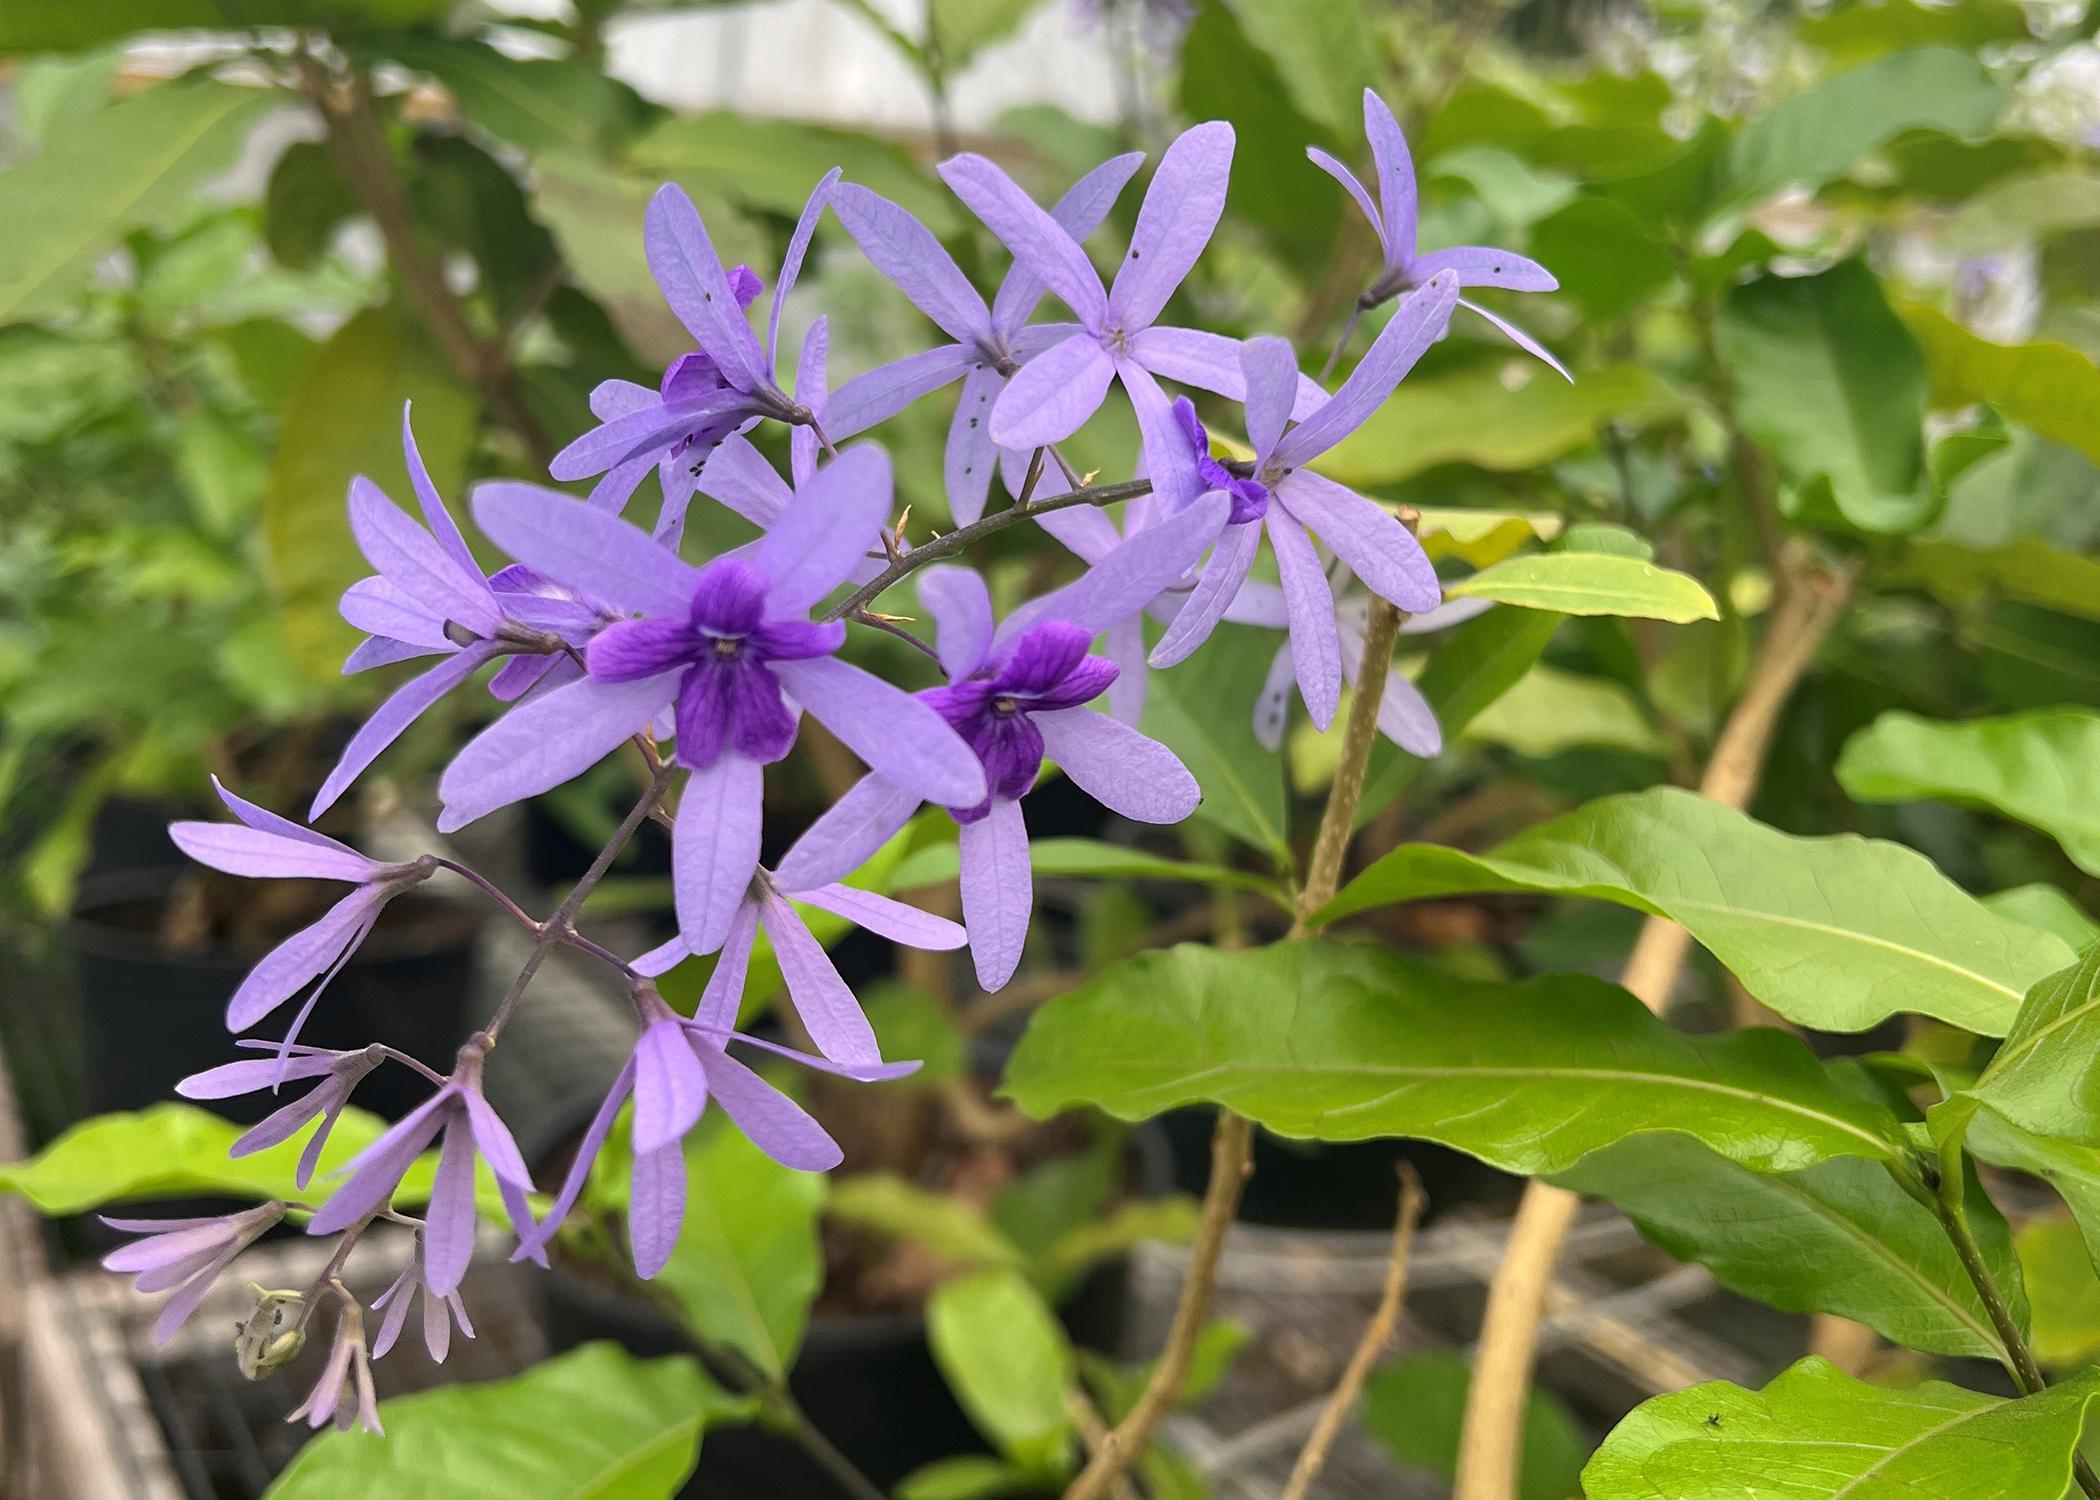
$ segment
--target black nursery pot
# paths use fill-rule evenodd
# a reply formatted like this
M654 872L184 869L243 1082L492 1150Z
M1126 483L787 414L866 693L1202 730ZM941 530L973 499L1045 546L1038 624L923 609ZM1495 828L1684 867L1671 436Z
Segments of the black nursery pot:
M1399 1164L1410 1163L1421 1179L1427 1200L1424 1221L1467 1204L1500 1209L1515 1205L1525 1182L1461 1153L1417 1140L1382 1139L1336 1144L1287 1139L1256 1128L1252 1170L1237 1213L1240 1221L1274 1227L1332 1231L1390 1229L1399 1208ZM1200 1196L1207 1184L1215 1113L1205 1108L1170 1111L1158 1121L1171 1147L1176 1189Z
M263 952L210 948L195 952L172 951L155 937L156 918L177 878L175 871L133 871L87 882L62 935L76 975L82 1036L83 1098L88 1114L140 1109L171 1098L181 1078L240 1056L224 1026L225 1003ZM370 936L336 976L300 1034L302 1043L350 1049L383 1040L443 1071L466 1033L464 1018L473 975L477 913L464 905L411 893L393 900ZM404 1069L385 1068L373 1072L356 1091L356 1105L394 1119L428 1096L428 1083ZM266 1093L213 1102L208 1107L242 1124L257 1121L283 1101Z

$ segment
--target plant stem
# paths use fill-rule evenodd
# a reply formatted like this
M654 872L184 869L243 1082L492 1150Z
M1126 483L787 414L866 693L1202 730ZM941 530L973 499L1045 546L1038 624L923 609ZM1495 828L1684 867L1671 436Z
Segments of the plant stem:
M1514 1500L1521 1458L1522 1420L1532 1379L1540 1323L1557 1256L1581 1204L1576 1194L1535 1180L1525 1189L1486 1302L1462 1432L1454 1500ZM1755 793L1783 709L1849 600L1852 576L1820 572L1797 550L1781 553L1787 569L1779 584L1773 614L1745 683L1710 754L1699 790L1704 796L1740 811ZM1662 1012L1689 953L1690 936L1682 927L1659 917L1645 921L1621 981L1653 1011Z
M1189 1266L1166 1345L1138 1401L1122 1421L1104 1435L1063 1500L1099 1500L1145 1450L1157 1425L1181 1397L1198 1336L1205 1322L1223 1249L1251 1168L1253 1127L1249 1119L1222 1108L1213 1135L1210 1173ZM1303 936L1315 928L1309 917L1334 895L1353 829L1376 732L1376 718L1400 621L1398 611L1384 601L1374 600L1342 751L1290 935Z
M1281 1500L1305 1500L1344 1424L1353 1409L1373 1365L1393 1337L1405 1296L1412 1243L1426 1200L1419 1178L1410 1164L1401 1163L1401 1195L1390 1258L1380 1300L1358 1344L1295 1463Z
M1151 494L1150 480L1137 480L1079 489L1044 500L1009 507L902 553L884 571L830 610L822 617L828 622L856 616L885 591L923 566L964 552L979 541L1020 522L1050 512L1085 505L1106 505Z
M827 1473L855 1500L888 1500L882 1490L870 1479L816 1426L793 1396L784 1379L771 1381L761 1395L785 1422L791 1437L817 1465Z
M674 774L674 767L666 763L657 770L647 789L555 912L537 926L537 935L525 961L483 1032L491 1045L552 948L574 938L573 921L592 889L598 884L633 834L655 809Z

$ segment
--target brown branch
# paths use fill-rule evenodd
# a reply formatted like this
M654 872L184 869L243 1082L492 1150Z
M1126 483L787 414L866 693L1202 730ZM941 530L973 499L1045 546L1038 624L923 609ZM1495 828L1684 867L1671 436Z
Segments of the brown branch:
M383 132L367 74L351 67L341 81L331 79L311 54L302 49L295 56L302 90L318 112L325 129L324 145L340 176L381 233L391 263L406 286L443 356L461 381L481 395L542 468L553 459L554 447L519 395L504 340L483 341L470 326L460 305L445 282L441 266L421 242L408 199Z
M1420 1180L1410 1164L1400 1164L1401 1196L1389 1262L1380 1300L1358 1344L1295 1463L1281 1500L1305 1500L1358 1398L1371 1369L1392 1338L1398 1322L1406 1290L1410 1255L1416 1228L1427 1201Z
M1559 1251L1580 1206L1577 1195L1536 1180L1526 1187L1486 1302L1465 1417L1454 1500L1513 1500L1521 1458L1521 1423L1531 1383L1541 1318ZM1756 790L1783 710L1850 598L1853 574L1821 572L1799 546L1781 550L1782 572L1773 613L1750 672L1709 757L1699 790L1705 797L1739 810L1748 805ZM1689 953L1690 936L1681 926L1660 917L1646 921L1622 976L1622 984L1658 1014L1663 1010Z

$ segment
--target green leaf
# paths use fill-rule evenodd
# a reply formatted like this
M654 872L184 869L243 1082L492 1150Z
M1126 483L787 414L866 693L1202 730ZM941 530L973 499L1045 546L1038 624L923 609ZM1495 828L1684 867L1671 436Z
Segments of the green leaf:
M2037 1359L2047 1366L2068 1367L2087 1362L2100 1348L2100 1276L2096 1276L2077 1225L2067 1218L2036 1218L2023 1225L2014 1238L2025 1287L2032 1305L2032 1346Z
M1607 322L1616 321L1652 295L1675 283L1678 272L1665 243L1657 238L1650 224L1620 203L1601 196L1585 194L1533 227L1529 249L1535 258L1552 267L1562 294L1576 302L1591 318Z
M638 1360L613 1344L600 1342L543 1362L513 1379L449 1386L385 1401L380 1408L387 1435L382 1440L358 1431L326 1433L308 1443L267 1493L267 1500L362 1500L375 1496L441 1495L458 1500L670 1500L693 1469L703 1432L715 1424L748 1421L756 1402L724 1392L691 1357Z
M1967 200L1936 235L1942 247L1966 258L2012 248L2026 242L2100 224L2100 184L2089 174L2068 168L2023 174L1994 183Z
M1531 541L1550 542L1563 533L1563 518L1554 512L1481 510L1469 508L1417 507L1416 533L1426 553L1434 563L1455 559L1478 569L1503 560Z
M1836 768L1837 779L1852 799L1873 803L1933 800L1982 805L2051 835L2082 870L2100 875L2100 799L2094 798L2092 776L2100 764L2100 712L2062 707L1945 724L1903 712L1885 713L1846 742Z
M986 1500L1024 1490L1030 1476L997 1458L982 1454L968 1454L934 1461L907 1475L896 1487L897 1500Z
M2025 9L2017 0L1963 0L1953 4L1922 3L1918 0L1884 0L1880 3L1844 6L1799 17L1800 39L1842 61L1856 61L1904 48L1938 43L1974 51L1994 42L2019 42L2030 35Z
M1254 1334L1246 1324L1230 1319L1217 1319L1201 1326L1189 1356L1187 1374L1176 1403L1180 1408L1198 1404L1225 1376ZM1133 1410L1157 1369L1157 1360L1124 1365L1087 1350L1077 1351L1083 1378L1098 1402L1103 1415L1110 1423L1122 1420Z
M1863 530L1879 532L1910 530L1929 518L1935 500L1924 480L1925 363L1915 340L1887 303L1877 278L1856 258L1811 277L1762 277L1732 290L1723 306L1716 335L1719 352L1732 378L1737 415L1746 432L1771 450L1786 478L1805 490L1827 489L1844 520Z
M1836 1314L1865 1324L1899 1345L1938 1354L1998 1359L2002 1353L1991 1320L1936 1216L1904 1191L1880 1164L1852 1159L1830 1160L1797 1172L1758 1175L1682 1137L1656 1135L1633 1138L1594 1155L1558 1179L1561 1186L1614 1201L1647 1238L1678 1259L1703 1265L1732 1290L1788 1312ZM2009 1230L1987 1197L1971 1184L1969 1219L1998 1283L2014 1300L2016 1317L2027 1322Z
M1295 107L1305 116L1330 130L1337 139L1349 143L1362 139L1362 91L1378 83L1374 70L1378 52L1362 0L1223 0L1251 44L1273 62Z
M1831 1031L1862 1031L1897 1013L1926 1014L1988 1036L2005 1033L2029 984L2069 961L2069 950L2051 936L1991 914L1913 850L1849 835L1805 839L1780 832L1680 788L1658 788L1599 799L1476 856L1433 845L1402 845L1367 868L1318 917L1324 921L1384 904L1477 891L1525 891L1605 900L1680 922L1763 1003L1797 1023Z
M1285 905L1284 895L1274 881L1252 873L1220 865L1180 860L1123 845L1076 837L1054 837L1030 841L1030 863L1037 875L1093 877L1103 879L1158 880L1257 891ZM893 889L906 890L953 881L959 876L959 847L950 841L916 851L899 866L891 883Z
M2004 1042L1967 1093L2022 1130L2054 1139L2100 1147L2100 943L2095 943L2067 967L2034 984Z
M717 1124L687 1139L687 1207L680 1241L655 1283L676 1298L689 1325L704 1338L737 1348L769 1374L782 1375L794 1361L824 1270L817 1223L825 1195L825 1177L784 1168L764 1155L740 1131Z
M478 400L461 387L448 366L401 315L384 308L363 311L342 326L305 365L284 405L278 448L262 502L266 569L283 613L286 637L297 661L316 678L334 679L357 634L337 616L342 591L370 571L349 533L345 498L351 478L362 473L398 502L410 494L400 440L403 401L412 402L418 446L441 493L457 506L466 457L477 427Z
M2018 1128L1970 1096L1958 1094L1927 1112L1934 1138L1958 1139L1978 1160L2042 1179L2055 1189L2069 1208L2085 1242L2089 1261L2100 1271L2100 1148L2050 1139Z
M1310 939L1253 950L1212 950L1188 944L1127 959L1039 1009L1008 1067L1004 1092L1038 1119L1080 1103L1132 1120L1202 1101L1231 1107L1283 1135L1334 1141L1408 1135L1455 1147L1512 1173L1552 1173L1631 1133L1682 1131L1759 1170L1794 1170L1837 1155L1887 1157L1897 1150L1893 1116L1837 1094L1798 1039L1766 1029L1693 1039L1659 1021L1625 991L1585 976L1553 975L1522 983L1473 982L1387 952Z
M927 1336L936 1361L973 1423L1010 1459L1031 1469L1048 1470L1064 1455L1072 1429L1064 1395L1074 1376L1072 1353L1064 1333L1047 1304L1017 1271L993 1270L945 1282L936 1289L927 1307Z
M2033 883L1980 897L1982 904L1995 913L2055 935L2074 951L2081 950L2100 938L2100 923L2057 887L2042 883Z
M1643 427L1680 415L1687 400L1642 366L1623 364L1583 371L1572 385L1545 371L1527 371L1523 383L1511 390L1496 370L1477 370L1440 377L1407 379L1362 427L1319 461L1320 472L1355 487L1390 484L1446 463L1464 463L1503 473L1535 469L1590 442L1602 426Z
M13 75L13 125L22 138L35 144L45 141L56 127L70 128L105 104L125 56L120 46L76 55L34 58L22 64Z
M931 0L929 19L929 40L936 43L942 65L951 72L985 47L1010 35L1042 0Z
M1440 1350L1410 1354L1374 1372L1365 1383L1358 1420L1402 1465L1426 1471L1448 1484L1455 1478L1463 1418L1472 1372L1463 1354ZM1578 1491L1580 1474L1592 1445L1564 1405L1549 1391L1534 1388L1527 1396L1521 1434L1522 1465L1517 1484L1517 1500L1566 1500Z
M531 153L604 150L637 123L643 106L631 89L588 63L569 58L514 58L480 41L421 36L388 41L387 55L408 67L431 75L453 95L466 119L476 126Z
M825 1204L825 1215L836 1221L886 1237L911 1240L945 1258L969 1267L1018 1265L1022 1257L1018 1248L987 1219L980 1207L948 1194L935 1192L889 1173L863 1173L839 1177L832 1185Z
M1582 1474L1588 1500L1742 1500L1751 1481L1757 1500L2059 1500L2070 1485L2071 1463L2090 1402L2100 1388L2091 1374L2019 1400L2003 1400L1935 1381L1896 1391L1855 1380L1813 1357L1793 1366L1759 1392L1718 1381L1648 1400L1620 1423Z
M900 146L874 135L828 126L719 110L664 120L631 143L626 154L627 165L645 175L670 174L682 182L705 186L747 208L792 218L799 214L816 182L834 166L842 167L847 178L885 196L920 218L938 237L951 234L962 226L954 201ZM760 270L770 285L772 267Z
M1904 302L1897 310L1922 348L1930 375L1932 404L1940 410L1982 401L2042 436L2074 448L2100 463L2100 366L2078 349L2052 340L2005 346L1981 339L1932 306Z
M57 132L41 153L0 175L0 220L10 227L0 239L0 323L41 318L65 310L100 258L125 234L143 227L165 227L193 212L198 185L228 165L252 126L279 101L266 92L201 81L162 85L113 103ZM12 28L0 22L0 39Z
M251 28L279 26L343 32L401 27L437 20L452 8L453 0L245 0L231 14L223 0L96 0L90 5L68 0L10 0L0 12L0 53L73 49L127 39L137 32L169 30L242 31Z
M1742 128L1731 142L1715 212L1743 208L1792 186L1816 187L1845 172L1881 144L1908 130L1930 128L1957 135L1980 133L1992 123L2008 97L2005 88L1989 78L1977 57L1948 47L1924 47L1885 56L1788 97Z
M1551 552L1514 557L1481 570L1446 589L1447 597L1483 598L1513 606L1581 616L1610 615L1660 619L1677 623L1719 618L1718 606L1705 588L1690 576L1635 558L1584 552Z
M2083 618L2100 620L2100 562L2031 538L1995 548L1981 549L1935 539L1913 541L1889 571L1887 582L1920 586L1949 604L1966 607L1997 595Z
M1106 1217L1077 1226L1054 1240L1040 1257L1039 1280L1053 1284L1105 1259L1126 1253L1142 1242L1186 1243L1193 1237L1200 1218L1200 1208L1194 1198L1178 1194L1160 1198L1132 1200L1120 1205Z
M1196 779L1204 795L1195 815L1284 863L1289 855L1282 759L1256 740L1253 725L1254 708L1276 647L1274 634L1245 626L1222 625L1202 650L1171 670L1151 673L1141 729L1173 750Z
M275 261L291 270L309 270L320 260L336 227L358 212L357 204L322 143L296 140L283 151L273 167L265 189L263 207L265 240Z
M1503 745L1529 757L1544 758L1575 748L1605 748L1654 757L1667 756L1670 744L1645 715L1631 692L1615 679L1578 675L1541 662L1475 719L1465 732L1466 739Z
M246 1128L188 1103L165 1102L142 1111L105 1114L75 1124L26 1161L0 1165L0 1192L20 1195L45 1216L71 1215L119 1202L200 1195L222 1195L266 1200L307 1198L294 1182L294 1171L308 1134L240 1159L227 1153ZM385 1131L385 1121L351 1107L342 1113L323 1152L317 1178L339 1167ZM433 1163L426 1160L411 1171L395 1201L405 1205L426 1197Z

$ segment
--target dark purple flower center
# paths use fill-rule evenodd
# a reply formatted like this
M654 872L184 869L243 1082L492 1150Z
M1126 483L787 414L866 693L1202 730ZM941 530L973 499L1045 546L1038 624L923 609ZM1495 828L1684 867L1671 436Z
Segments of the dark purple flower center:
M1082 628L1060 621L1046 621L1026 629L991 672L921 694L975 751L984 767L989 791L985 801L970 809L949 809L958 822L972 822L988 814L993 798L1017 800L1032 787L1044 757L1044 741L1031 715L1079 707L1097 697L1115 680L1118 668L1108 660L1086 654L1092 636Z
M1270 497L1269 489L1257 480L1235 476L1210 453L1208 436L1189 398L1179 396L1172 405L1174 416L1194 455L1196 468L1204 494L1214 490L1226 492L1232 498L1228 524L1239 524L1259 519L1267 513Z
M794 742L796 726L770 662L828 656L844 642L843 624L765 618L768 585L764 575L732 556L701 569L686 617L627 620L610 625L591 640L587 659L591 675L607 681L631 681L683 668L676 691L677 761L695 769L712 766L727 749L766 764L784 757Z

